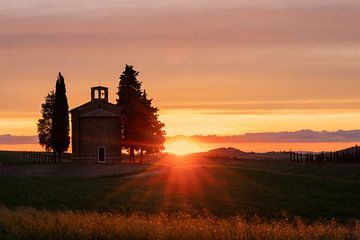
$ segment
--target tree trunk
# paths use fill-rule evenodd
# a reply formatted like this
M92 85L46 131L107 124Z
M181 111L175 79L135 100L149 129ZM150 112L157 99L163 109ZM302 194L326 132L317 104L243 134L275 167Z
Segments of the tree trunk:
M56 163L57 156L56 151L53 151L53 163Z
M140 163L143 163L143 149L140 149Z
M134 148L132 147L130 147L130 161L135 161L135 157Z
M123 162L122 161L122 147L120 147L119 159L119 163Z
M61 152L59 152L58 155L59 163L61 163Z

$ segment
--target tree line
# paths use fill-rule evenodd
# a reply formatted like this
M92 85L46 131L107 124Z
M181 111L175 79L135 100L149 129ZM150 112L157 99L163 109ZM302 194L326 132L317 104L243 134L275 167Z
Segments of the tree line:
M331 152L311 153L302 153L290 152L289 158L290 162L295 163L315 163L319 164L324 163L360 163L360 147L356 146L350 149Z
M153 106L152 99L148 97L147 91L142 89L142 83L137 78L139 74L131 65L126 65L124 70L120 76L117 94L117 105L120 110L121 137L120 141L122 148L128 151L130 160L135 162L135 151L139 151L141 162L144 154L150 154L159 153L164 149L165 133L164 129L165 124L159 120L158 108ZM69 117L68 104L66 94L65 80L60 72L56 81L55 91L50 91L45 98L44 102L41 106L41 117L37 123L38 138L41 146L48 152L53 151L55 162L61 162L61 153L67 151L70 143L69 130Z

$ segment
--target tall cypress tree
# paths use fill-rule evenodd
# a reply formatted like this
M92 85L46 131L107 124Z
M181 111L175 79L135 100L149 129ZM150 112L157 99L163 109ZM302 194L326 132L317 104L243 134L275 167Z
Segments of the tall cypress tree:
M56 83L56 89L55 94L53 114L52 123L52 133L51 131L52 139L53 149L59 161L61 161L61 152L67 151L70 143L69 132L69 121L68 104L66 94L65 82L63 77L59 71L59 74Z
M130 65L126 65L124 70L120 77L120 81L119 81L117 105L121 107L122 139L121 138L122 147L129 150L130 154L130 160L135 160L135 155L134 151L139 149L139 145L138 143L141 136L141 129L139 128L139 124L141 113L141 82L137 80L138 72Z

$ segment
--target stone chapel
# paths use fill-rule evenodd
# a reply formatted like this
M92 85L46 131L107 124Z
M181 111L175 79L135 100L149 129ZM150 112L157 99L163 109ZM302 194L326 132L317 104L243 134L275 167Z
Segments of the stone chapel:
M116 163L121 161L121 149L120 138L121 134L120 119L120 111L116 105L108 101L108 88L101 86L91 87L91 100L84 104L71 110L72 136L72 151L73 161L76 161L80 163Z

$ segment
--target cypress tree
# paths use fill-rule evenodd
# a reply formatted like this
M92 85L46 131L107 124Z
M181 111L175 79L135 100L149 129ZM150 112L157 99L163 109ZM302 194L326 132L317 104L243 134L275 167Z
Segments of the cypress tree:
M69 132L69 125L68 104L66 95L66 91L64 79L60 72L59 73L56 83L56 89L55 94L53 114L52 123L52 133L51 131L52 138L53 148L56 158L61 162L61 152L67 151L70 143Z

